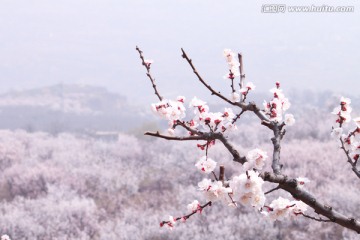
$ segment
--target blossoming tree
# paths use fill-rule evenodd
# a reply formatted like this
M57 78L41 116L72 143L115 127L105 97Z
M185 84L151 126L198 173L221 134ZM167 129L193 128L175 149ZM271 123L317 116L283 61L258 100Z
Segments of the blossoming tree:
M236 54L228 49L224 49L224 56L228 65L228 73L223 77L229 79L231 92L228 97L217 91L204 80L185 51L181 49L183 58L187 61L198 80L213 94L230 106L221 112L211 112L206 102L195 97L187 104L185 104L185 97L180 96L175 100L164 99L157 87L153 76L150 71L153 60L145 59L141 50L136 47L143 65L146 69L146 74L151 83L159 102L151 105L153 112L160 117L168 121L169 127L166 135L159 132L146 132L145 135L173 141L195 141L199 151L203 151L203 155L194 166L206 177L198 183L198 190L204 193L204 199L191 201L187 207L188 213L177 217L169 216L169 218L160 222L161 227L165 226L171 229L179 222L185 222L193 215L199 213L217 201L232 207L236 207L240 204L251 207L265 218L276 220L293 219L302 217L321 222L332 222L360 233L360 222L352 216L346 216L336 209L320 201L304 187L310 180L300 176L286 176L282 171L283 166L280 159L281 147L281 142L286 132L286 128L292 126L295 122L294 115L286 113L291 105L282 90L279 82L275 82L275 87L270 90L273 96L269 101L264 101L262 109L253 102L247 102L248 94L256 88L252 82L245 82L242 54ZM356 126L351 126L351 99L341 97L339 106L332 111L335 117L331 134L338 142L353 172L360 178L360 171L357 167L360 151L360 117L353 119ZM273 133L271 140L273 145L273 151L270 157L264 150L256 148L245 154L241 154L235 145L230 142L228 134L237 130L237 123L245 112L255 114L262 125ZM240 164L238 170L239 174L230 179L225 179L225 165L217 166L217 162L208 156L209 149L217 142L221 142L232 156L234 161ZM291 193L292 199L279 197L271 202L267 202L266 195L281 190ZM271 189L266 191L263 187L264 182L268 182L274 185ZM262 170L266 164L271 164L272 172ZM193 114L186 120L186 105ZM350 129L349 133L343 134L345 128Z

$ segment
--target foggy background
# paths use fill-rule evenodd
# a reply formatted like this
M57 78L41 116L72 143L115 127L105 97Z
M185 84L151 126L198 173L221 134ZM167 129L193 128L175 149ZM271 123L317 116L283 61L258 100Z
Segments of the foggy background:
M209 96L206 90L200 86L187 64L180 56L182 46L194 62L201 74L219 90L228 89L228 83L222 79L227 70L222 54L224 47L244 54L246 78L258 86L257 91L267 91L275 81L281 81L284 88L324 90L357 94L356 84L360 76L357 66L360 60L360 3L356 1L237 1L164 1L98 1L90 0L38 1L14 1L0 0L0 92L4 93L13 90L23 90L59 84L80 84L102 86L127 98L128 102L143 105L156 100L135 49L136 44L143 50L146 58L154 59L153 72L160 89L166 97L175 97L180 94L190 97L195 96ZM261 13L261 5L273 3L292 5L304 5L355 6L355 13Z
M303 218L278 222L267 221L257 212L241 205L235 209L216 203L170 232L158 226L160 222L170 216L180 216L186 212L186 206L194 199L204 202L204 195L197 190L197 183L205 176L198 173L193 164L204 154L194 143L184 142L178 143L142 136L148 130L166 132L168 124L150 112L150 103L158 102L135 48L137 44L143 51L145 58L154 60L151 70L160 92L165 98L174 99L181 94L187 98L185 107L194 95L207 101L212 112L220 111L229 106L221 102L202 86L181 56L180 48L184 48L200 73L209 84L226 95L230 94L230 83L222 78L228 71L223 54L224 47L243 53L246 78L258 87L248 95L247 100L254 101L261 107L262 102L271 98L270 90L278 80L292 105L288 112L294 114L296 121L294 127L289 127L282 142L281 159L285 175L296 178L303 175L312 181L305 187L320 199L345 214L359 220L360 195L357 178L352 172L345 156L338 148L338 143L329 137L334 122L331 112L338 105L340 96L351 97L354 117L360 116L359 74L360 46L360 3L356 1L232 1L193 0L171 1L112 1L76 0L50 1L0 0L0 213L0 236L7 233L13 239L144 239L148 240L173 239L285 239L297 240L320 239L358 239L358 235L337 225L310 221ZM267 131L251 113L246 112L238 123L239 131L229 135L229 140L243 154L258 147L272 154L271 131ZM355 13L261 13L262 4L308 5L354 6ZM217 144L209 150L209 156L225 166L227 178L240 174L242 167L234 163L222 144ZM267 203L279 196L291 198L286 192L276 192L267 196ZM274 188L273 184L265 183L264 190ZM354 125L352 121L344 130L353 130ZM192 111L187 111L187 121L193 117ZM269 163L264 170L271 170ZM309 215L318 216L309 210Z

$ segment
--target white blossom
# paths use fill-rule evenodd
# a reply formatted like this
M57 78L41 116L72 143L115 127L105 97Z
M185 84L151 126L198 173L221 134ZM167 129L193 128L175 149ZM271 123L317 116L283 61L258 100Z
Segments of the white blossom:
M233 178L229 183L230 187L233 191L234 199L245 205L250 205L257 208L261 208L265 202L265 196L262 190L262 186L264 182L262 178L260 178L256 172L252 171L247 171L247 172Z
M256 148L248 152L247 157L248 162L245 163L244 166L245 169L248 170L252 168L257 168L255 169L261 170L265 164L265 162L268 157L267 153L266 152L261 150L261 149Z
M167 224L166 224L170 229L171 231L172 229L176 223L176 219L172 216L169 216L169 220Z
M234 111L230 108L225 108L224 111L223 116L224 120L231 121L234 119L235 115L233 112Z
M233 189L224 187L222 182L220 181L215 181L214 183L213 181L208 191L205 192L205 197L206 197L208 201L216 201L220 200L226 202L227 202L227 199L229 199L228 194L232 192L232 190Z
M298 185L298 187L303 187L305 184L310 182L311 181L307 178L303 177L300 177L296 178Z
M200 171L207 174L212 172L215 168L217 163L213 160L204 156L194 165L200 170Z
M360 127L360 117L356 117L358 118L354 118L353 120L359 129Z
M166 119L170 121L179 120L185 117L186 116L185 112L186 110L182 102L169 100L165 99L157 103L152 104L151 107L152 111L162 118Z
M168 129L168 133L170 136L174 136L175 134L175 130L172 128L170 128Z
M150 67L151 65L154 61L155 60L149 59L145 59L144 62L147 67Z
M5 234L1 236L1 240L11 240L9 236L6 234Z
M293 201L291 205L296 205L292 207L291 210L294 215L292 216L296 216L305 212L306 210L307 212L307 208L308 206L306 204L301 201Z
M257 87L251 82L247 82L246 86L245 87L250 90L253 90Z
M291 126L295 123L295 119L293 115L291 114L285 114L285 123L287 126Z
M234 92L231 94L231 101L234 102L239 102L240 100L240 95L238 93Z
M275 220L281 220L289 216L290 210L290 208L292 204L290 200L280 197L277 199L272 201L272 203L268 206L270 207L270 211L268 212L270 219Z
M211 188L212 182L210 179L203 179L202 181L198 183L199 190L202 191L207 191Z
M332 133L331 131L331 135L334 139L335 138L339 139L341 136L343 132L343 129L339 127L337 128L333 128Z
M196 200L193 201L193 202L187 205L187 208L189 212L195 212L199 209L200 205L198 201Z

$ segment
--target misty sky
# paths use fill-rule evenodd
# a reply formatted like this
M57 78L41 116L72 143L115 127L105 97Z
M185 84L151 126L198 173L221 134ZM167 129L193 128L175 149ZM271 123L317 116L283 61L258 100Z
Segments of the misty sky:
M147 1L73 0L52 1L28 0L0 0L0 92L40 87L61 83L71 83L104 86L110 90L126 96L130 102L141 104L157 100L135 50L135 46L139 45L147 57L155 60L152 70L160 90L166 97L173 98L178 95L193 96L208 96L208 92L203 88L194 76L186 62L181 57L180 47L184 48L193 60L199 71L207 81L223 92L229 92L229 84L221 77L228 71L222 52L225 47L244 53L244 62L247 79L256 83L258 91L265 91L271 87L275 81L281 81L285 88L329 90L359 95L360 81L359 65L360 61L360 1L295 1L291 0L275 1L247 1L231 0L227 1L199 0L164 1L156 0ZM291 5L327 5L334 6L345 5L355 6L355 13L261 13L261 6L265 3L277 3Z

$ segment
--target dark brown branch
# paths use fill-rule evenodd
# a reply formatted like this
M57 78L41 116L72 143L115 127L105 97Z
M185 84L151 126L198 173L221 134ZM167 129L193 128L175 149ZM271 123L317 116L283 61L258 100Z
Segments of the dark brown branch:
M269 118L266 116L264 112L260 110L254 102L250 102L247 104L242 102L235 104L237 105L243 109L245 111L251 111L255 113L255 115L257 115L260 120L268 122L271 122Z
M159 93L157 89L157 87L155 83L155 79L152 76L150 70L150 65L145 63L145 60L142 54L143 53L137 45L136 48L136 49L139 53L140 57L142 61L142 65L144 65L147 71L146 75L147 75L150 80L152 84L152 86L154 89L155 93L161 102L163 99L163 98Z
M155 132L145 132L144 136L145 135L162 138L168 140L182 141L197 140L211 140L215 139L214 137L209 135L210 134L205 134L202 136L191 136L175 137L171 136L163 135L158 132L154 133Z
M219 181L221 181L224 185L224 181L225 179L224 180L225 176L225 169L224 165L220 165L219 172Z
M231 101L220 93L220 92L215 91L212 87L205 82L196 69L193 64L191 59L190 59L182 48L181 49L182 53L182 57L186 59L186 60L189 64L195 74L201 83L208 89L209 89L213 96L214 95L215 95L232 105L237 105L236 102L233 102Z
M226 139L222 133L216 132L210 132L204 133L199 136L176 137L172 136L163 135L158 132L154 133L155 132L147 132L143 135L148 135L150 136L162 138L168 140L182 141L201 140L207 140L207 141L216 139L221 141L223 144L233 156L233 161L238 162L242 164L246 162L246 157L241 157L239 153L231 143Z
M281 174L281 170L282 166L280 163L280 153L281 147L280 143L281 139L281 131L279 125L278 126L276 122L273 126L274 137L271 139L274 147L273 154L272 168L274 173L278 175Z
M225 138L223 134L219 133L217 133L217 139L220 140L223 144L228 150L232 155L233 157L233 161L238 162L242 164L244 164L247 160L245 156L241 157L239 153L234 147L233 145L229 143L229 141Z
M288 192L296 199L300 200L315 210L315 212L346 228L356 231L358 233L360 233L360 222L353 218L348 217L338 212L331 207L322 203L316 199L316 197L311 194L304 189L298 187L296 179L289 179L284 175L278 175L268 172L264 172L259 175L266 181L274 183L278 183L280 188Z

